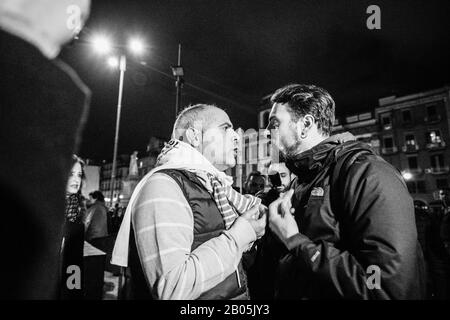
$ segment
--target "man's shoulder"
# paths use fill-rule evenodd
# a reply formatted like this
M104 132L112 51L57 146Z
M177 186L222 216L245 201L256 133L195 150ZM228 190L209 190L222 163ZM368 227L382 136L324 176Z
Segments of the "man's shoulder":
M395 167L379 156L375 154L361 154L348 165L345 169L345 177L346 183L363 183L376 184L380 186L397 186L404 185L404 181L399 171Z

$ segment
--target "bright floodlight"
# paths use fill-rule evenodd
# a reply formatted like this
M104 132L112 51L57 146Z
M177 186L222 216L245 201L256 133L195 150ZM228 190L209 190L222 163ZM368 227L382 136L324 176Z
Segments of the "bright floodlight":
M103 54L108 53L111 49L111 45L109 39L103 36L97 36L92 40L94 47L95 51L101 54Z
M133 38L135 39L131 39L129 43L129 48L131 51L132 52L136 54L140 54L143 53L144 49L144 45L142 41L139 39Z
M412 179L413 177L413 175L409 172L404 172L402 175L405 180L407 180L407 181Z
M112 68L117 68L119 65L119 59L116 57L112 56L110 57L109 57L107 61L108 65Z

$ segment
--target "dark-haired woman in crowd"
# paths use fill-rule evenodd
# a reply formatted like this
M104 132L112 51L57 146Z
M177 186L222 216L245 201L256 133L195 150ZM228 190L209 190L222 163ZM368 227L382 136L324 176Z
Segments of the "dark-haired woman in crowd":
M83 218L85 210L85 202L81 192L83 181L85 177L84 170L84 162L78 157L73 155L73 165L69 177L66 190L66 203L65 220L63 232L63 241L61 249L62 261L61 298L62 299L83 299L83 259L84 237L84 229Z

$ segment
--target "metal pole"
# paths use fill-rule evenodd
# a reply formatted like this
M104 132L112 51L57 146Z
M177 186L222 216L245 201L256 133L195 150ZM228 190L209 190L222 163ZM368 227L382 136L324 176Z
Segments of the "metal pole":
M176 85L176 103L175 116L176 118L180 109L181 103L181 96L182 80L180 76L177 76ZM178 49L178 66L181 66L181 44L179 44Z
M111 178L111 196L110 200L111 207L113 204L114 187L116 175L117 158L117 154L119 135L120 118L121 112L122 100L123 86L124 78L124 74L126 70L126 56L121 54L120 58L119 67L120 71L119 90L117 108L117 113L115 133L114 148L113 160Z

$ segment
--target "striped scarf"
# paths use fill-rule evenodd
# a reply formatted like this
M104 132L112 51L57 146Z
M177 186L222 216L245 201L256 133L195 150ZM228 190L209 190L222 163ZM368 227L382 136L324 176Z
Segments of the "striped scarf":
M241 214L253 207L254 205L258 205L261 203L261 199L248 195L243 195L234 190L231 186L223 186L217 178L213 175L208 173L207 175L210 180L213 191L214 200L217 205L222 216L225 224L225 228L229 229L238 216L237 212Z

